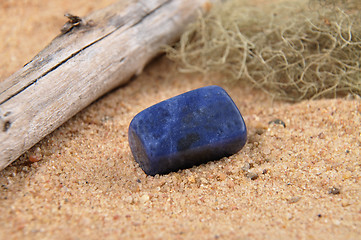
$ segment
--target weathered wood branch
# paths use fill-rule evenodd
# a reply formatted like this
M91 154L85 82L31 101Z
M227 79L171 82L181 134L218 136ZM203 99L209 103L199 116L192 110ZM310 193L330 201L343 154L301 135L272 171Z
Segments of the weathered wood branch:
M123 0L106 8L96 12L82 19L82 21L71 29L59 35L31 61L10 77L0 84L0 170L7 166L39 141L92 102L107 92L124 83L133 75L141 72L146 63L160 52L162 45L171 43L177 39L187 24L195 18L198 9L208 1L202 0L135 0L127 1Z

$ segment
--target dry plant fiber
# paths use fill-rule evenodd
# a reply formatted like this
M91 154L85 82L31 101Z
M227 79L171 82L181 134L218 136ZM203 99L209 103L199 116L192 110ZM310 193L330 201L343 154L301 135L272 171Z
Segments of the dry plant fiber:
M200 72L206 74L220 73L228 80L232 81L245 80L262 89L277 99L296 101L326 97L335 97L347 94L354 94L361 95L361 17L359 0L312 0L308 2L299 0L272 5L268 4L256 7L251 5L244 0L230 0L213 7L208 14L199 17L197 21L189 27L175 46L166 48L167 56L179 63L181 72Z

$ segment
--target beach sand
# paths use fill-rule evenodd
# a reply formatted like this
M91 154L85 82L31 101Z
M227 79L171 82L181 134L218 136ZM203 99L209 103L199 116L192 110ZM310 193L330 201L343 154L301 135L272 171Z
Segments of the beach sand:
M141 74L126 85L109 93L79 113L44 139L0 173L0 239L238 239L361 239L361 100L352 96L336 99L328 99L295 103L275 101L261 91L244 84L231 84L217 76L207 77L195 74L182 74L177 71L177 66L163 56L156 59ZM222 86L231 96L242 113L248 129L248 142L241 151L230 157L166 175L152 177L145 174L134 160L129 148L127 137L129 123L138 112L158 102L196 88L214 84ZM0 75L2 80L24 64L58 34L62 24L66 21L62 15L68 11L74 14L82 15L107 5L113 1L89 2L85 1L57 1L49 1L47 8L42 5L44 1L1 2L0 15L8 24L3 25L0 31ZM283 120L285 126L268 122L276 119ZM18 15L29 16L27 21L19 20Z

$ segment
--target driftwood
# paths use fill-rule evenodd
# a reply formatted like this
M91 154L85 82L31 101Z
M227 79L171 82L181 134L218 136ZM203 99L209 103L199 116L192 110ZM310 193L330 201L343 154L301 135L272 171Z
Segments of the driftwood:
M70 20L64 27L61 34L54 39L50 44L21 69L0 84L0 170L7 166L39 141L92 102L107 92L124 83L134 75L140 73L148 61L160 53L162 45L171 43L177 39L186 25L195 18L198 9L209 1L203 0L123 0L81 19L68 14Z

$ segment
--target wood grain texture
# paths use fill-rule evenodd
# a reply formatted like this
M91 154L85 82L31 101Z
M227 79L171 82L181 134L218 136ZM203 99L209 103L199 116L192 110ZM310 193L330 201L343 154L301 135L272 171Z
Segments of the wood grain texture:
M135 0L127 1L123 0L83 18L82 23L64 34L58 36L30 62L17 72L0 84L0 171L43 138L92 102L107 92L124 83L135 74L139 74L147 63L160 52L162 46L176 40L183 31L185 26L195 18L198 9L207 1L203 0Z

